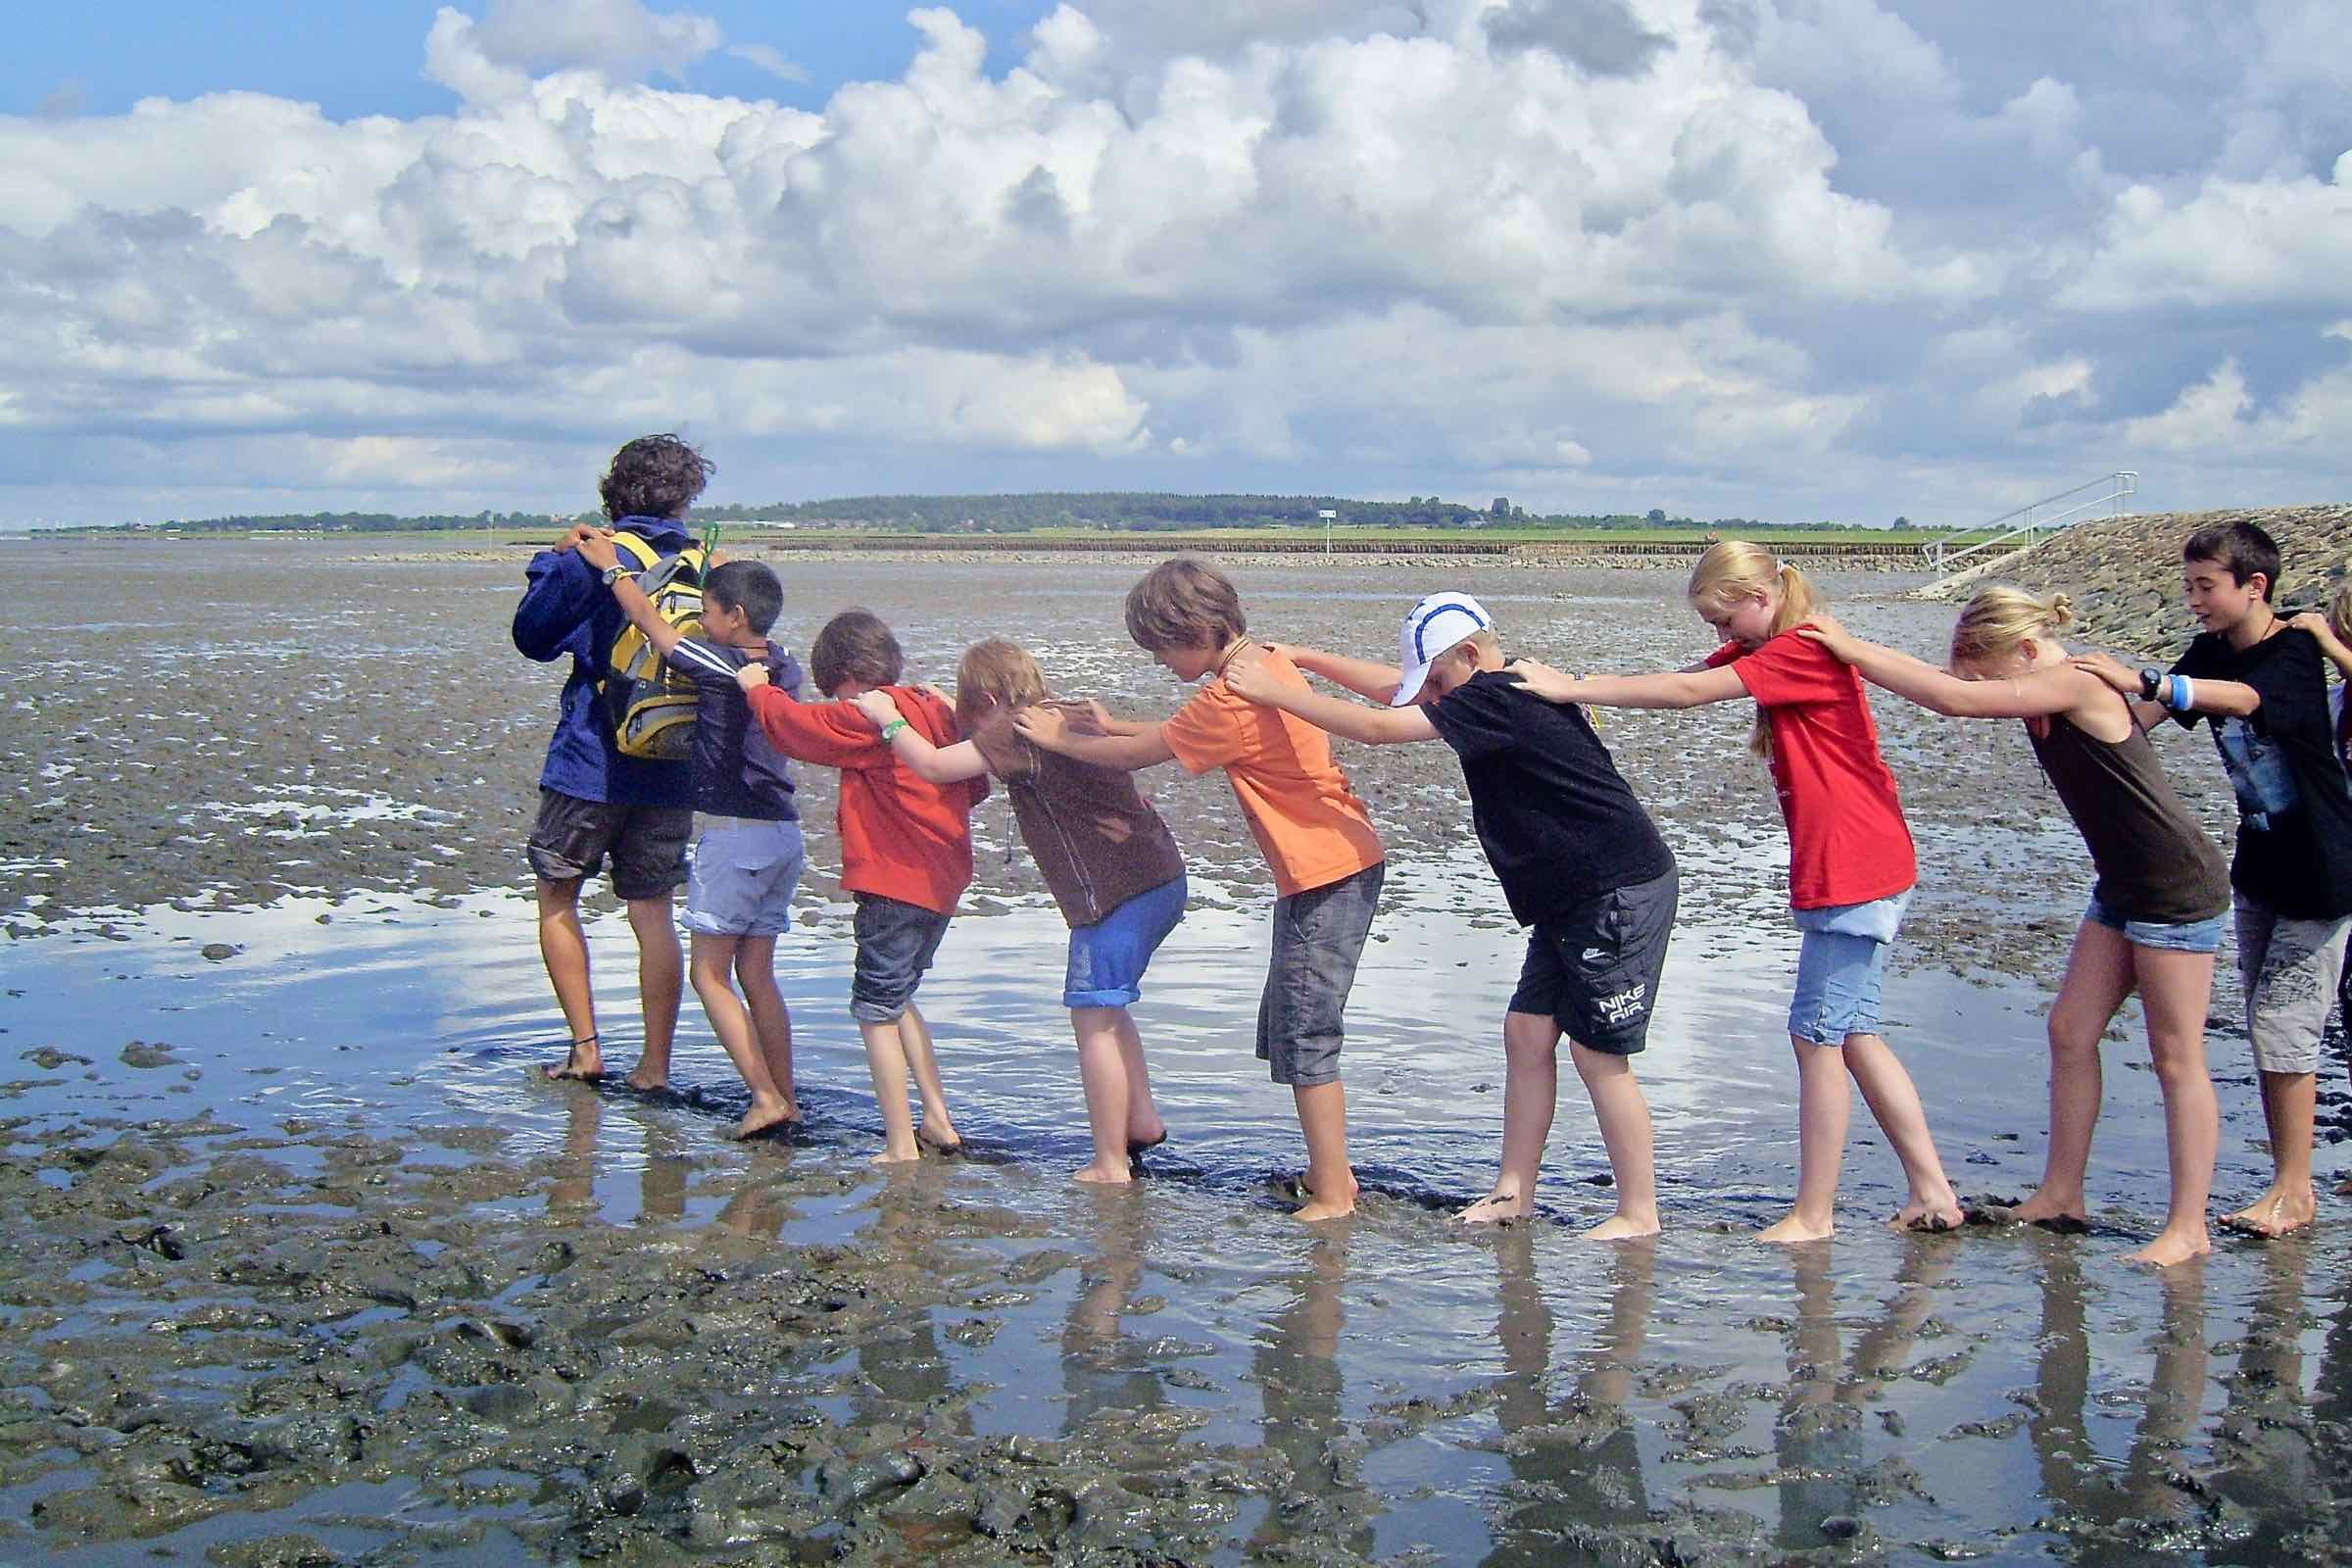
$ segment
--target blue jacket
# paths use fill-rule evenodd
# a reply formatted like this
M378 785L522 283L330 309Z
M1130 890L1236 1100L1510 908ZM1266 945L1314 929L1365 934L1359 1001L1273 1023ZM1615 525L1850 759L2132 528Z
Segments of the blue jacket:
M612 593L602 584L601 574L576 553L546 550L535 555L526 567L526 590L514 612L511 635L523 656L544 663L568 654L573 662L561 699L561 712L540 777L541 787L582 800L625 805L691 807L692 797L689 763L633 759L619 754L595 689L625 619ZM641 536L661 554L670 555L696 542L679 521L627 515L616 526Z

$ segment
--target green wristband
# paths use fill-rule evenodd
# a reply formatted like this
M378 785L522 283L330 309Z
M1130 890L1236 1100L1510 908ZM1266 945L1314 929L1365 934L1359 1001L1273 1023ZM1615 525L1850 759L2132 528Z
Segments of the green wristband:
M883 726L880 732L880 738L886 743L890 742L899 731L907 727L908 722L904 716L893 720Z

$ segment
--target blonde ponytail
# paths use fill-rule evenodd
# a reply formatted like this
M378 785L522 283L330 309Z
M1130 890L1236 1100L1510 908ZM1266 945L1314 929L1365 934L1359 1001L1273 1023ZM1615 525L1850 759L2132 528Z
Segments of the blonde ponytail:
M2074 621L2072 598L2062 592L2041 598L2012 586L1994 586L1978 591L1963 609L1952 633L1949 660L1954 665L1977 664L2005 657L2030 638L2053 638Z

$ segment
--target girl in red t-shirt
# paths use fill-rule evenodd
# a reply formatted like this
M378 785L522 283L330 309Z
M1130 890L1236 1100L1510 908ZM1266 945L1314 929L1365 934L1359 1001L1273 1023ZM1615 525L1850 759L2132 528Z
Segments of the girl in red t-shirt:
M1911 1078L1877 1030L1884 960L1916 879L1916 857L1858 676L1824 648L1794 632L1816 610L1816 597L1803 575L1753 544L1727 540L1709 547L1692 573L1688 592L1694 611L1726 640L1712 655L1679 672L1574 679L1524 659L1512 666L1536 693L1553 701L1654 709L1685 708L1745 697L1759 707L1751 748L1768 761L1790 838L1790 907L1803 936L1788 1029L1800 1075L1800 1166L1797 1198L1789 1214L1757 1234L1760 1241L1789 1244L1826 1238L1834 1230L1834 1202L1850 1111L1849 1074L1901 1161L1910 1190L1892 1223L1909 1228L1946 1231L1964 1217L1941 1164Z

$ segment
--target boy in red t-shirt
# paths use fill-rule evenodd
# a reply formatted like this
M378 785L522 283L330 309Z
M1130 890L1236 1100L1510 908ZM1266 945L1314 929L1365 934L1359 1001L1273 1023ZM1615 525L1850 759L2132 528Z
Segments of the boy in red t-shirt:
M842 886L856 897L856 954L850 1007L864 1042L887 1142L875 1164L915 1160L924 1146L952 1153L961 1146L947 1106L928 1027L911 1000L973 871L968 813L989 792L985 777L936 786L895 761L889 727L879 731L847 701L868 690L888 691L909 723L937 746L961 738L947 704L926 689L900 686L904 656L888 627L869 612L850 609L829 619L810 648L810 667L817 689L837 703L801 705L768 685L763 665L747 664L736 678L773 750L791 759L841 769L837 821L842 853ZM923 1106L919 1130L912 1120L906 1095L910 1070Z
M1759 706L1752 747L1767 760L1789 836L1791 915L1803 936L1788 1029L1800 1072L1800 1167L1797 1200L1788 1215L1758 1233L1757 1240L1788 1245L1829 1237L1850 1107L1849 1074L1901 1161L1910 1190L1892 1224L1941 1232L1963 1222L1911 1078L1877 1030L1884 960L1916 879L1916 856L1858 675L1795 629L1817 612L1810 584L1756 545L1728 540L1709 548L1692 573L1689 594L1695 612L1726 640L1706 659L1677 673L1573 679L1526 660L1513 666L1537 694L1557 702L1659 709L1686 708L1747 696Z
M1057 709L1032 706L1015 718L1018 731L1049 750L1100 765L1131 770L1174 760L1196 774L1222 766L1276 880L1272 956L1257 1018L1256 1052L1275 1082L1291 1086L1308 1153L1308 1200L1296 1216L1314 1222L1351 1213L1358 1189L1347 1153L1346 1102L1340 1071L1344 1009L1385 875L1385 857L1364 808L1332 759L1327 736L1308 722L1234 694L1220 676L1237 659L1265 659L1274 678L1304 688L1304 678L1285 657L1250 645L1238 594L1229 580L1204 564L1181 558L1163 563L1134 586L1126 602L1126 619L1132 638L1184 682L1202 681L1201 690L1164 722L1102 722L1103 734L1078 734Z

